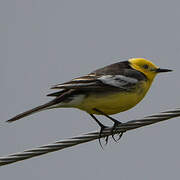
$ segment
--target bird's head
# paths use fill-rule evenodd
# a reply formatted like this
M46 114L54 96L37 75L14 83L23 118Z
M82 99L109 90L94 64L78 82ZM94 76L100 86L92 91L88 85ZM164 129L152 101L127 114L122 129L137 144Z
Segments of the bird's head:
M162 69L157 66L150 61L143 58L132 58L128 60L130 64L130 66L134 69L139 71L146 75L147 78L151 81L153 80L155 76L159 73L165 72L169 72L173 70L167 69Z

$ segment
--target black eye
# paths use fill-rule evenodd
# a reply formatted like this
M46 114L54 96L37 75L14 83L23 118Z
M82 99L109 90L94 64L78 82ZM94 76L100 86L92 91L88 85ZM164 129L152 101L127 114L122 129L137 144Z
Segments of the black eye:
M150 67L146 64L144 65L143 66L144 69L148 69Z

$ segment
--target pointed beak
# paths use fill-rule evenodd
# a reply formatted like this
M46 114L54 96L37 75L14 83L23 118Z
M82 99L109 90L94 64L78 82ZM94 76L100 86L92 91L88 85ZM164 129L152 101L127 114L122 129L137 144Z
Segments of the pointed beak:
M159 68L155 70L157 71L155 72L159 73L166 72L170 72L174 70L167 69L163 69Z

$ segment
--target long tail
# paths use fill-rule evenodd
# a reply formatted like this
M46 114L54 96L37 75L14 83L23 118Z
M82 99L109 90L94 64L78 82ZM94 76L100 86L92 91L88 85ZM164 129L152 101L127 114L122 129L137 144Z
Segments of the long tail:
M19 114L12 118L6 121L6 122L10 123L14 121L18 120L25 117L40 111L42 111L55 104L55 102L53 101L51 101L47 103L39 106L32 109Z

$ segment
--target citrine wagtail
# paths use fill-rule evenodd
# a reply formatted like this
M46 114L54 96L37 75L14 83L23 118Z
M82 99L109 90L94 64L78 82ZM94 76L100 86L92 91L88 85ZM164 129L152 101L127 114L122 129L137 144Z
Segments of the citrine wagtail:
M143 58L132 58L128 60L116 63L107 66L96 70L85 76L79 77L67 82L53 86L52 89L56 89L60 91L46 95L55 98L49 102L22 113L6 121L11 122L15 121L32 114L40 111L45 110L56 108L77 108L81 110L86 111L98 124L101 128L100 135L105 127L94 115L103 115L105 116L114 122L113 129L120 122L113 118L108 115L110 115L125 111L133 107L143 99L150 87L155 77L159 73L172 71L168 69L162 69L155 65L150 61Z

